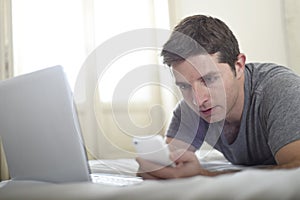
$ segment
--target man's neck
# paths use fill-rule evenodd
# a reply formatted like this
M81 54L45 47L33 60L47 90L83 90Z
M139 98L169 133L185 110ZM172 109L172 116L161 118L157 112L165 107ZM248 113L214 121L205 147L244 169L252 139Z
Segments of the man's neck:
M230 111L226 117L226 121L230 123L240 123L242 117L244 105L245 99L244 82L244 76L243 76L240 81L241 81L240 84L239 92L235 103L234 109Z
M238 135L240 126L240 123L230 123L225 121L224 127L223 129L223 133L228 143L228 144L232 144L236 139Z
M239 132L241 120L242 118L244 106L245 97L244 94L245 94L244 87L244 75L241 80L239 81L241 81L239 93L237 99L234 110L227 116L224 124L224 128L223 131L224 135L227 140L228 144L232 144L235 140L236 139Z

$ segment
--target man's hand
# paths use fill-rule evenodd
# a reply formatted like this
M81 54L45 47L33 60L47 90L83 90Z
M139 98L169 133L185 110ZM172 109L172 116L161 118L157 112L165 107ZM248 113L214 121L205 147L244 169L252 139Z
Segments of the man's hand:
M140 168L139 166L138 176L142 177L145 179L167 179L178 178L189 177L197 175L204 175L208 176L212 175L209 171L205 170L200 164L199 161L194 152L189 151L182 149L181 150L177 150L173 152L170 154L170 159L177 165L174 167L168 167L162 166L152 162L139 158L136 159L139 164Z

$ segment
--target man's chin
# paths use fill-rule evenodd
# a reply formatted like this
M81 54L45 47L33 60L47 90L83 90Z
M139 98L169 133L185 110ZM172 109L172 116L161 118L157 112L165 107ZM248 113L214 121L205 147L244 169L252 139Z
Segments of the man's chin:
M225 116L223 115L219 115L221 114L217 115L217 114L209 116L202 116L200 113L199 115L200 117L208 123L215 123L220 122L224 120L225 120Z

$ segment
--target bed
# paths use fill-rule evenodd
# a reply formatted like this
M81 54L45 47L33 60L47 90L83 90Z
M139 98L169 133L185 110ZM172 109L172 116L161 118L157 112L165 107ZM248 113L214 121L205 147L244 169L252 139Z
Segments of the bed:
M123 187L89 183L74 183L58 184L30 181L5 181L0 183L0 199L132 199L173 199L171 200L182 199L186 200L193 199L287 199L300 199L300 169L282 170L265 170L239 166L234 166L223 158L213 154L207 158L200 160L204 167L211 170L242 169L240 172L233 174L228 174L215 177L209 177L197 176L189 178L159 181L153 180L146 180L139 184ZM91 170L96 173L100 172L120 174L126 175L131 174L138 169L138 165L134 159L117 159L113 160L94 160L90 161Z

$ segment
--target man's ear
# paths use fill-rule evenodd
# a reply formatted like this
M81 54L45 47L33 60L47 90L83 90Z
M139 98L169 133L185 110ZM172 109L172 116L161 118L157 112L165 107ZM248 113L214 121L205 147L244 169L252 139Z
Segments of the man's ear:
M238 79L243 76L245 66L246 58L245 54L240 53L237 57L237 61L235 62L236 78Z

